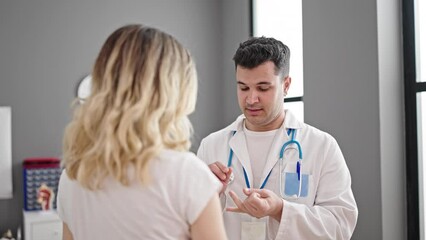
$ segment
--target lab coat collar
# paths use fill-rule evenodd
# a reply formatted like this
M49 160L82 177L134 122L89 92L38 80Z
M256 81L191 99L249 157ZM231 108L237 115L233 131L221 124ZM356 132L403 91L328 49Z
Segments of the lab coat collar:
M298 120L290 110L286 109L285 114L284 125L286 129L298 129L302 128L303 123ZM242 114L238 116L236 120L227 127L225 129L231 132L238 132L243 131L244 126L243 125L245 118L246 117Z
M285 110L285 114L284 125L286 129L298 129L302 128L303 123L298 120L290 110Z

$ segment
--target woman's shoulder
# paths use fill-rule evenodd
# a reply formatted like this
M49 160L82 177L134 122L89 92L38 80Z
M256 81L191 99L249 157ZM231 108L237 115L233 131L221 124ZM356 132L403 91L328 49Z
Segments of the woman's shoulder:
M189 151L185 152L170 150L165 150L160 155L160 164L162 169L161 173L164 175L165 171L166 172L171 175L178 176L181 182L184 175L186 181L190 184L195 184L204 183L201 185L207 186L211 185L212 186L222 186L217 179L210 170L206 163L204 162L193 153Z
M172 168L176 170L179 168L188 168L192 169L195 168L197 169L206 167L204 162L200 159L193 153L188 151L179 151L167 149L168 150L164 150L159 154L158 158L159 162L163 165L168 165L170 169L171 168Z
M175 159L192 159L197 158L195 154L189 151L180 151L169 149L165 149L160 152L159 157L163 159L164 158L177 160Z

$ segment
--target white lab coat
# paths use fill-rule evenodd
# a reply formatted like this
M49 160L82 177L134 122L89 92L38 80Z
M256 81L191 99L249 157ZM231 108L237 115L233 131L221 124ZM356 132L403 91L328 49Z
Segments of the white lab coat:
M351 177L341 151L335 139L330 135L304 123L297 120L291 112L286 110L284 124L277 133L266 162L261 179L262 184L272 168L271 174L264 188L274 191L280 197L279 153L283 144L290 139L286 130L290 128L296 130L295 138L300 144L303 152L302 167L302 174L307 174L308 184L307 196L296 199L286 195L283 190L283 210L280 224L275 219L267 217L262 219L253 218L245 214L241 214L229 212L224 212L224 222L229 240L241 240L241 221L265 221L267 228L267 239L288 239L292 240L313 239L350 239L356 225L358 214L357 206L351 188ZM218 161L227 165L231 147L234 152L232 166L235 177L234 181L228 186L227 190L233 190L242 199L247 198L241 190L246 187L243 172L243 165L247 173L250 184L253 180L252 170L243 129L244 118L242 114L237 120L227 127L210 135L203 139L198 150L198 157L208 164ZM285 185L285 173L295 173L298 156L297 148L293 144L284 151L282 189ZM234 206L232 199L227 195L227 206ZM260 182L255 185L260 186Z

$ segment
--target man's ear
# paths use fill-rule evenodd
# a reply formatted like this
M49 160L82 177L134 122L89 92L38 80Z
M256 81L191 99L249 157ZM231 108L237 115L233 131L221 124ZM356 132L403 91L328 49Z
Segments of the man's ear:
M290 87L291 83L291 77L288 76L284 78L283 90L285 95L286 95Z

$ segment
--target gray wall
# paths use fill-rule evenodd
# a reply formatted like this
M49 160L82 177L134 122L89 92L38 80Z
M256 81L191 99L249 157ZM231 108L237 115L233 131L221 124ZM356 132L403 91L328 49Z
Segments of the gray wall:
M250 18L249 13L250 7L249 0L233 0L231 1L223 0L223 9L222 30L224 35L223 48L222 72L223 86L223 90L225 103L223 111L223 124L227 125L234 121L237 116L241 114L237 100L237 90L235 82L235 70L234 63L232 59L234 54L240 43L246 40L250 34Z
M101 2L92 0L68 1L45 0L31 1L16 0L18 1L0 1L0 100L0 106L12 106L12 146L14 193L14 198L10 200L0 200L0 231L10 228L15 230L21 223L23 202L21 165L24 158L43 156L60 156L63 130L71 116L70 104L73 99L76 83L90 72L94 60L102 44L110 33L120 26L129 23L143 23L160 28L172 34L190 49L196 60L199 73L199 99L196 112L191 117L193 121L196 134L194 138L194 149L196 149L201 137L221 126L216 117L222 115L221 107L223 106L221 87L218 83L222 77L221 70L221 56L216 49L222 49L221 2L206 0L181 0L177 1L161 0L125 0L121 1L107 0Z
M305 118L306 122L330 133L337 139L345 157L352 175L353 189L359 208L359 217L356 230L352 239L382 239L382 225L380 162L380 134L377 37L376 2L369 0L326 0L320 1L308 0L303 2L303 18L304 28Z
M402 108L403 96L400 37L400 10L399 1L343 0L303 0L304 39L305 107L305 121L334 135L341 147L352 175L354 193L359 207L359 220L352 239L405 239L405 208L403 140L403 112Z
M196 112L192 117L195 131L193 151L197 148L199 141L210 132L227 125L240 113L236 101L232 56L239 43L249 36L249 0L231 0L213 1L209 0L105 1L100 5L92 1L68 1L40 0L36 3L20 1L0 1L0 105L11 105L13 113L14 200L0 200L0 232L6 228L15 228L21 224L22 193L21 166L23 158L35 156L60 156L63 129L70 118L69 102L73 99L74 85L88 72L100 46L110 32L125 23L140 22L156 26L173 34L190 48L197 61L200 84L199 99ZM353 239L405 239L405 209L402 108L402 80L400 57L399 0L321 0L303 0L305 101L305 121L332 134L338 140L352 174L354 192L360 211L359 220Z

